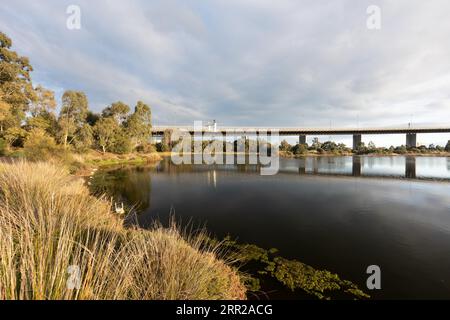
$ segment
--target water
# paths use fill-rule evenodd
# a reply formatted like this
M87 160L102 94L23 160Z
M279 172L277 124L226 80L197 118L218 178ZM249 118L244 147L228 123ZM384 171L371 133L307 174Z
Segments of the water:
M450 157L398 157L308 157L301 159L281 159L279 174L272 176L260 176L258 167L250 165L173 165L167 158L155 168L121 168L99 172L94 179L94 186L100 186L127 202L136 204L140 212L139 221L144 226L156 217L167 222L171 211L184 222L191 220L195 223L206 224L209 231L220 237L228 235L241 241L255 244L265 248L278 248L282 256L302 261L320 269L327 269L365 288L367 265L380 265L382 289L368 292L375 298L450 298ZM296 294L278 288L269 295L273 298L297 298Z

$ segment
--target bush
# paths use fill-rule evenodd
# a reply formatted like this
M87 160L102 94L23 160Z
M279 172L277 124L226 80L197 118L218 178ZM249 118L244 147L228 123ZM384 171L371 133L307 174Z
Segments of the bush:
M157 150L156 146L150 143L144 143L146 144L139 145L136 150L137 150L137 152L148 154L149 153L155 153Z
M126 154L131 152L133 148L131 141L126 135L125 135L120 134L115 137L114 142L111 148L111 152L119 154Z
M58 146L53 138L47 135L45 131L41 129L32 129L29 133L25 141L24 146L24 151L26 158L32 161L46 161L58 155L58 153L63 152L63 149L59 146Z

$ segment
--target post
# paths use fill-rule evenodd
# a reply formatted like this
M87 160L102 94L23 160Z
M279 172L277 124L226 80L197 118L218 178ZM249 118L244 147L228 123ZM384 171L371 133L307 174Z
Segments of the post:
M299 144L302 145L302 144L306 144L306 135L300 134L299 137Z
M407 133L406 136L406 147L408 148L412 148L417 146L416 133Z
M361 134L354 134L353 137L353 150L357 150L359 146L362 141Z

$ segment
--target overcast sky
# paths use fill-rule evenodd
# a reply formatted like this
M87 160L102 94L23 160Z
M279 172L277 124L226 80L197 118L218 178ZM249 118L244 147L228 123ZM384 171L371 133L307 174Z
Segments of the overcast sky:
M389 1L335 0L285 1L247 0L191 1L187 0L133 1L119 1L3 0L0 12L0 29L13 39L15 50L29 57L34 68L33 81L52 89L60 96L64 90L73 89L86 91L92 110L99 111L112 102L121 100L133 106L139 99L153 106L154 124L177 124L192 125L193 121L216 119L220 125L253 126L302 126L313 127L406 125L412 121L413 125L435 123L450 123L450 0L403 0ZM81 9L81 30L70 30L66 27L67 5L78 5ZM381 30L367 29L367 7L373 4L381 7ZM442 143L449 139L449 135L421 135L417 141ZM404 143L404 137L396 136L393 142ZM384 137L373 138L383 144Z

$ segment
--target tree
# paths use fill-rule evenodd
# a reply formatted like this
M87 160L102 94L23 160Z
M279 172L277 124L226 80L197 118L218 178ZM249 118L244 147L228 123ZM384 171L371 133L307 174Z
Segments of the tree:
M446 145L444 150L448 152L450 152L450 141L449 139Z
M282 151L286 151L284 152L290 151L292 150L292 146L285 140L283 140L280 144L279 150Z
M166 152L171 151L171 142L172 130L166 129L163 134L163 137L161 143L161 150L162 152ZM202 145L202 149L203 151L203 147ZM196 142L195 140L194 143Z
M149 106L144 103L139 101L136 106L133 114L127 119L126 126L127 132L132 141L134 147L144 143L151 138L151 110Z
M370 151L374 151L376 148L376 146L374 142L372 141L371 140L368 144L368 148Z
M57 129L57 124L56 117L54 113L56 106L56 102L54 96L54 92L46 89L39 85L35 90L36 95L36 99L31 103L29 112L30 110L31 117L27 118L27 122L26 126L27 130L30 130L38 128L44 130L49 134L56 137Z
M325 151L333 151L337 149L337 144L335 142L329 141L324 142L321 146L321 150L322 149Z
M61 130L64 147L67 147L69 136L73 141L74 136L78 129L82 127L86 121L88 110L88 101L86 96L83 92L75 91L67 91L63 94L62 101L62 106L59 118L59 125Z
M74 144L75 149L80 152L86 151L90 148L91 148L94 142L94 131L92 127L87 123L85 123L78 131L73 142Z
M130 111L130 107L124 103L120 101L113 103L108 107L103 110L102 115L104 117L112 117L120 124L121 124L126 120L127 116Z
M318 138L316 137L314 137L312 141L312 146L311 144L312 149L317 149L321 147L321 145Z
M94 129L94 135L96 139L98 144L102 148L103 154L108 150L110 150L114 143L114 140L116 137L117 132L120 128L116 121L111 117L105 117L107 118L102 118L95 124Z
M35 89L35 100L31 103L30 108L30 112L33 117L39 116L44 113L50 113L54 112L57 104L54 96L54 92L50 90L46 89L39 84Z
M24 118L30 104L35 98L35 93L31 82L30 73L33 70L29 62L28 58L20 56L15 52L11 50L12 42L10 38L0 31L0 133L11 127L19 127Z
M93 127L98 120L100 119L100 115L91 111L88 110L87 116L86 117L86 121L89 125Z
M11 127L4 131L4 138L10 147L11 146L22 146L25 139L27 135L26 131L20 127Z

